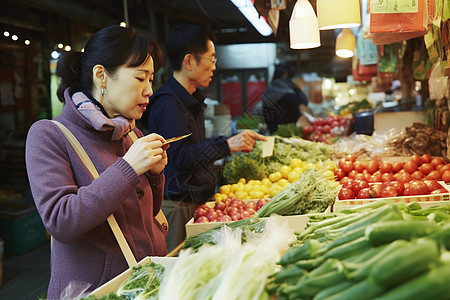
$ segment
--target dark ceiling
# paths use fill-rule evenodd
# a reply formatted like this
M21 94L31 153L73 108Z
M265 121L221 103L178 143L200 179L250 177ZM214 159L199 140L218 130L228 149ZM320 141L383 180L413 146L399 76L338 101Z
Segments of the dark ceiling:
M228 44L274 42L285 45L283 52L279 56L293 58L299 70L304 73L317 72L319 76L335 77L339 81L345 81L347 75L351 74L351 59L340 59L335 56L334 51L335 34L333 30L321 31L321 47L305 50L293 50L289 48L289 37L288 24L291 13L296 0L287 0L287 8L280 11L278 30L276 34L266 37L260 35L234 5L230 0L91 0L87 1L79 0L20 0L8 1L0 0L0 25L17 27L24 30L32 31L43 39L43 44L50 44L62 35L67 37L80 36L87 38L98 29L128 19L128 24L143 32L147 33L163 44L171 26L184 22L203 24L212 30L217 35L217 44L222 45ZM311 4L315 8L316 0L310 0Z

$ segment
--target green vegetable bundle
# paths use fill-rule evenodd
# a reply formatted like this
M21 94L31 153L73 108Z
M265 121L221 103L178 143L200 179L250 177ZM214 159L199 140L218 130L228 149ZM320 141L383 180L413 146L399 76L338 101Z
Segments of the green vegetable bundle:
M301 174L299 179L277 194L273 197L262 207L255 213L260 217L267 217L272 214L276 214L285 216L312 213L317 213L324 212L335 200L339 192L340 185L336 181L328 179L325 175L324 170L320 169L308 169Z
M297 240L278 262L283 268L272 275L267 287L271 294L277 295L277 299L312 299L316 300L353 299L377 299L381 300L420 299L450 299L450 286L446 281L450 273L450 260L447 253L450 248L450 224L448 216L450 205L437 206L430 209L421 209L415 204L407 206L403 204L388 204L382 201L372 203L361 208L351 209L343 213L323 217L317 216L310 219L306 230L298 235Z

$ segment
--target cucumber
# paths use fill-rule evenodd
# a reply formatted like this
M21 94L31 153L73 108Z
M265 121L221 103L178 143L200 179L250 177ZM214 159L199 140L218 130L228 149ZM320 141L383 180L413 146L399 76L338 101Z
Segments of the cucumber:
M382 259L382 258L399 249L403 249L409 242L402 240L398 240L386 245L382 245L375 248L376 249L382 249L370 258L360 264L355 268L353 272L349 272L347 278L358 281L367 278L372 267Z
M354 222L348 226L343 230L343 233L353 230L357 228L365 227L378 221L384 216L393 211L393 206L389 205L380 208L374 211L363 218L355 222Z
M450 263L437 266L428 272L415 277L412 279L400 285L393 288L381 296L374 299L378 300L412 300L435 299L445 300L446 299L450 299L450 284L447 282L450 277Z
M350 257L361 252L367 251L368 250L372 248L372 246L369 242L366 237L362 237L348 243L340 245L340 246L334 248L327 252L322 256L321 256L324 260L328 258L332 258L343 259Z
M322 299L325 300L370 300L377 296L382 294L384 291L384 289L375 283L368 280L364 280L359 282L340 292L332 295Z
M330 286L335 285L345 280L345 276L341 270L336 270L316 276L305 277L299 282L295 286L291 286L285 289L284 293L289 295L289 299L296 299L309 298L313 297L322 290Z
M278 272L274 274L273 278L273 282L276 283L283 283L285 282L290 284L294 284L299 281L301 277L308 273L294 265L292 265L286 268L283 268Z
M366 228L365 234L372 245L377 246L382 244L386 244L398 239L410 240L428 235L439 230L441 228L438 225L432 222L425 221L407 220L396 220L392 221L381 222L370 225Z
M287 250L285 254L280 258L279 264L284 266L290 264L294 263L300 260L309 259L314 258L317 252L322 246L320 242L315 240L309 240L304 243L298 246L293 247Z
M324 289L318 293L314 296L313 300L323 300L348 288L355 284L355 282L351 281L343 281L339 283L328 287Z
M386 288L394 286L403 282L428 270L432 264L439 260L440 255L437 243L434 240L423 238L410 243L406 246L395 250L378 261L371 269L369 274L369 278L379 285Z

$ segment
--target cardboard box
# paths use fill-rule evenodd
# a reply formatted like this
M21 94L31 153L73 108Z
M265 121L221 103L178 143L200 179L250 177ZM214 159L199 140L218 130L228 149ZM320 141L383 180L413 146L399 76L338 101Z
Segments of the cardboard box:
M423 207L428 207L445 203L450 203L450 190L449 186L442 181L438 181L442 186L449 191L449 193L435 194L412 196L403 196L384 198L359 199L343 200L336 199L332 207L332 212L339 212L344 209L354 207L360 205L365 204L376 201L381 199L390 203L407 203L417 202Z
M99 298L112 292L116 292L119 287L124 280L131 274L131 268L130 268L120 274L103 285L94 290L91 294ZM154 262L163 265L165 268L165 272L170 272L172 267L178 258L175 257L146 257L137 263L138 265L142 265L150 262Z

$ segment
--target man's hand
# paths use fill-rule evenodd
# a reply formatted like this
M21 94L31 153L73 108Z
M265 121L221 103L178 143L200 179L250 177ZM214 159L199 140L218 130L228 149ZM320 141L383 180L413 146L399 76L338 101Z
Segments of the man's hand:
M242 132L228 139L227 140L228 145L230 150L230 152L239 152L237 151L246 152L251 152L257 140L259 140L266 141L266 137L263 135L257 133L257 132L250 130L243 130Z

